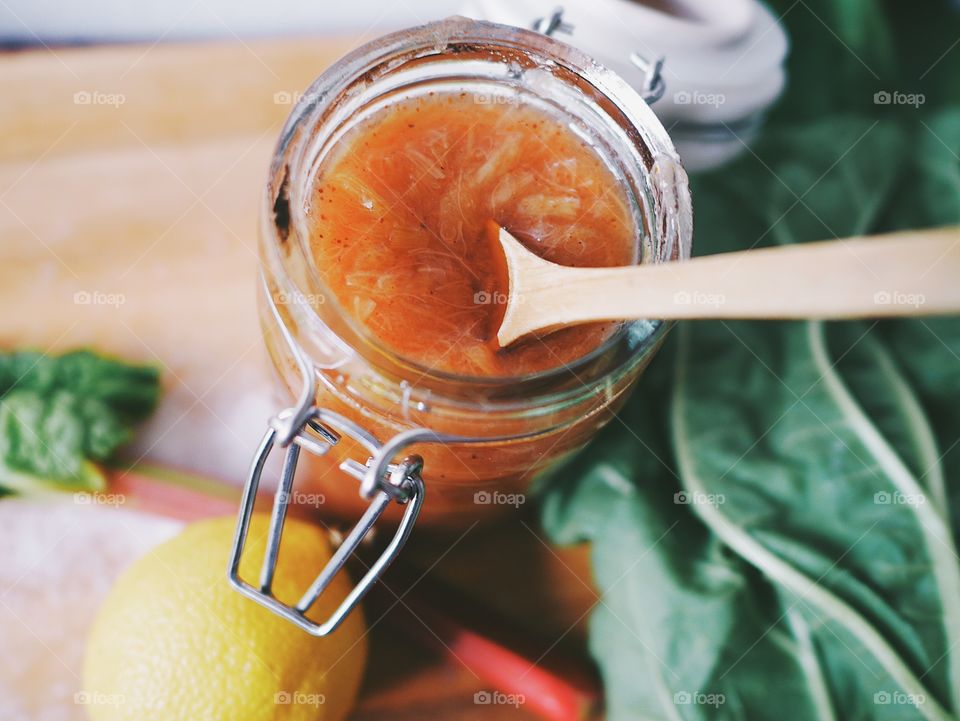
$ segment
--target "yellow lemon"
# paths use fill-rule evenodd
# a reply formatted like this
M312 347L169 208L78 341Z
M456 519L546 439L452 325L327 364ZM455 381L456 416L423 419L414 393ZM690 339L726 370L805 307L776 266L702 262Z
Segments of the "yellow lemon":
M84 671L84 691L93 721L233 721L288 720L341 721L353 707L366 659L366 628L359 608L326 638L315 638L231 589L225 575L235 522L231 517L194 523L174 538L151 551L122 574L101 608L88 642ZM331 556L331 547L325 532L303 521L287 519L273 589L278 598L288 604L296 602ZM256 584L265 548L268 517L254 516L241 565L241 577ZM350 591L350 580L341 572L308 615L323 621Z

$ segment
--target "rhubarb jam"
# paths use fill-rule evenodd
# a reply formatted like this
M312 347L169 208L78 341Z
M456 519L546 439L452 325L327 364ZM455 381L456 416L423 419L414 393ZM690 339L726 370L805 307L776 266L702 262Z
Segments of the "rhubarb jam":
M538 107L505 97L458 92L433 92L376 109L347 132L316 172L309 211L311 252L325 283L341 305L376 341L398 355L431 369L469 376L519 376L567 365L597 349L618 327L611 323L583 325L528 339L501 350L493 341L505 290L485 235L490 219L508 230L536 254L556 263L573 266L613 266L637 263L636 223L623 188L597 151L561 118Z

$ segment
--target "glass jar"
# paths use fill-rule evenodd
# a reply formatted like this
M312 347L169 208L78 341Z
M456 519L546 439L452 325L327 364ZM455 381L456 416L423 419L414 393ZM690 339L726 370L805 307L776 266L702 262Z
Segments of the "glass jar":
M298 102L283 130L270 170L261 217L260 251L262 260L261 319L267 346L285 391L294 396L304 381L289 341L301 350L316 374L315 403L354 421L382 442L410 428L429 428L439 433L476 439L472 442L423 443L409 449L423 458L423 480L428 491L420 522L454 527L516 507L535 475L583 446L614 414L664 336L668 324L656 321L627 322L601 346L573 364L523 377L493 378L459 376L428 368L391 353L348 314L324 285L322 269L314 267L308 244L306 210L317 169L345 133L384 104L443 88L467 89L488 98L509 97L536 104L563 118L590 143L623 183L637 225L637 262L661 263L689 256L692 224L688 183L667 133L646 104L627 84L576 50L540 33L461 18L453 18L388 35L352 52L321 75ZM323 494L328 512L355 517L367 507L354 482L338 468L349 459L363 463L368 455L357 441L347 435L322 456L311 454L299 460L298 487Z
M261 255L260 312L265 340L284 394L297 402L271 420L245 488L228 576L236 589L313 634L323 636L335 628L398 553L418 517L435 526L457 527L516 507L536 475L582 447L621 407L634 383L662 341L668 324L657 320L625 322L600 346L569 365L520 377L471 377L429 368L392 353L344 310L327 287L310 251L307 210L318 169L346 132L386 104L444 88L472 92L491 101L529 102L561 119L590 144L622 184L636 226L636 262L654 264L686 259L690 252L692 217L687 179L667 132L644 101L629 85L576 49L534 31L459 18L452 18L385 36L352 52L323 73L297 103L283 130L271 165L261 211ZM303 598L296 605L281 604L270 591L286 511L291 500L294 476L307 498L323 498L325 512L361 518ZM399 520L393 539L336 612L322 625L306 619L306 613L372 526L386 512ZM258 587L238 577L238 569L261 476L273 447L287 448L274 503L266 555Z

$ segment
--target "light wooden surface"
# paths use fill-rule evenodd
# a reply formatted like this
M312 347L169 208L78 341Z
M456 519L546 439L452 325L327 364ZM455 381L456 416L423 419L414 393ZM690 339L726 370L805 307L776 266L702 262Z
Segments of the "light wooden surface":
M810 318L827 319L953 314L960 313L960 227L827 241L712 255L678 263L612 268L575 268L556 265L533 254L503 228L497 233L505 258L509 292L497 340L503 347L533 331L598 320L719 318L786 319Z
M256 203L274 140L289 109L286 98L305 88L315 75L357 41L340 39L304 39L239 44L137 46L29 52L0 56L0 82L6 101L0 105L0 346L60 350L83 345L164 365L165 401L135 453L237 482L275 402L254 312ZM543 543L534 517L510 519L496 528L467 528L462 538L416 534L404 556L456 588L514 620L544 652L563 639L547 656L569 647L584 657L586 612L597 599L589 585L586 549L556 551ZM389 617L375 627L369 680L355 717L359 719L528 719L524 709L473 705L473 692L486 686L461 667L422 649L391 629ZM184 417L217 429L198 443ZM74 103L74 93L90 93L91 104ZM121 104L109 105L109 95L124 96Z

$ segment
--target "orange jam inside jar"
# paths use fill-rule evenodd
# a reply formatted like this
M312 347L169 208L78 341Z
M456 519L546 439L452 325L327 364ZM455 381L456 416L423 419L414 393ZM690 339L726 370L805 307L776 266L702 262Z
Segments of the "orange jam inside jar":
M420 521L452 527L514 508L536 475L584 445L616 412L663 337L667 324L656 321L587 324L528 339L502 350L493 341L504 292L486 234L489 220L506 228L536 254L566 266L607 266L674 261L690 255L691 213L686 178L664 128L633 89L575 49L532 31L457 18L386 36L348 55L315 82L289 118L273 161L262 215L261 248L263 278L261 312L266 342L288 398L304 383L296 357L308 359L316 380L316 405L346 417L382 442L415 427L471 439L467 442L419 443L406 451L422 455L425 495ZM324 495L326 511L353 517L367 508L356 481L339 468L345 461L366 462L369 452L347 434L324 455L301 454L298 487Z
M373 336L397 354L437 370L474 376L521 376L570 364L598 347L617 330L614 324L581 325L497 350L495 343L497 308L506 299L486 235L489 219L503 226L539 255L562 265L597 266L629 265L637 261L636 227L627 198L615 176L590 145L559 118L527 103L490 102L490 96L464 92L432 93L385 107L350 131L318 173L310 212L310 242L314 261L340 305Z

